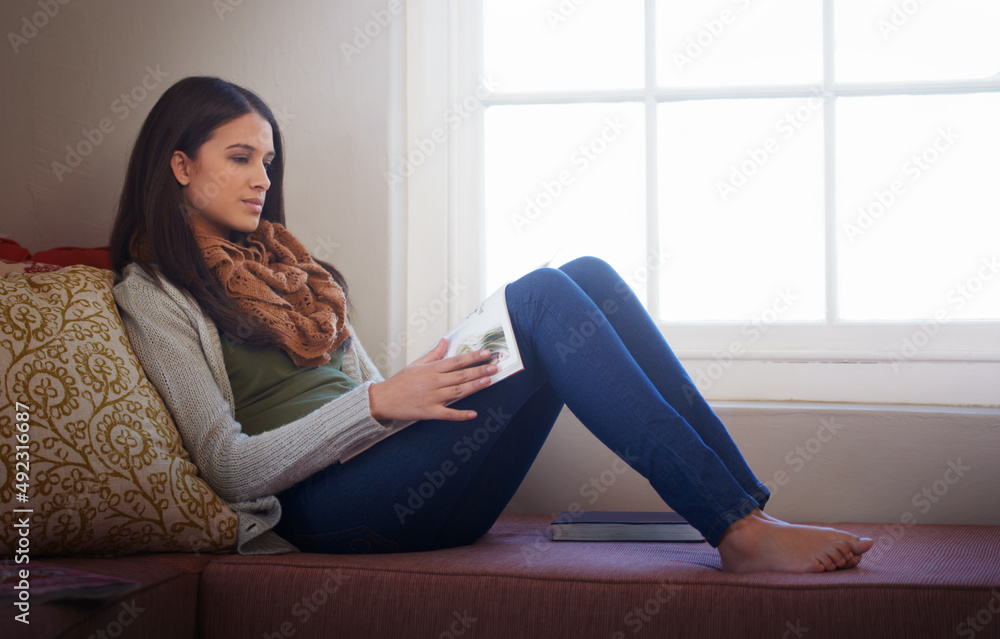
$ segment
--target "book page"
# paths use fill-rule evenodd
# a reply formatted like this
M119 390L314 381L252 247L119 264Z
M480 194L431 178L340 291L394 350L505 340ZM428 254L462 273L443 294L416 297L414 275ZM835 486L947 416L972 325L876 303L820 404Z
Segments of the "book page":
M451 330L444 336L449 345L444 358L485 349L489 350L494 354L489 361L496 364L499 370L491 378L491 384L496 383L524 369L507 309L505 295L506 283L482 302ZM384 433L377 439L359 444L357 449L350 449L343 454L340 461L345 462L414 422L397 420L386 426ZM478 362L472 366L483 366L487 362Z
M472 311L457 326L444 336L448 343L448 349L445 358L484 349L489 350L495 354L489 362L497 364L499 371L491 377L491 382L495 383L523 369L506 305L505 292L506 284L496 291Z

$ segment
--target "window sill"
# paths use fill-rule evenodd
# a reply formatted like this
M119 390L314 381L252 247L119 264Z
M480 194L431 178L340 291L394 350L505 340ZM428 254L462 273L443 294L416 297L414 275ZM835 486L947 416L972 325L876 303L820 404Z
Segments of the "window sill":
M889 361L884 358L880 361L777 361L773 358L758 358L727 356L721 353L707 357L691 357L691 353L678 353L679 359L701 393L710 401L797 402L820 402L884 406L889 405L911 405L977 407L1000 407L995 380L1000 378L1000 361Z

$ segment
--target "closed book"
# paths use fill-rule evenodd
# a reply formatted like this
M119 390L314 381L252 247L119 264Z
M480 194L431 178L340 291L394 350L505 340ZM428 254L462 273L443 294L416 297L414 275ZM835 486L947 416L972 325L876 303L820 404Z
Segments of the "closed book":
M30 597L30 603L54 602L87 600L104 600L119 597L140 587L141 583L137 581L30 560L32 561L17 565L11 564L0 568L0 605Z
M589 511L577 512L565 511L552 522L554 541L660 541L683 542L703 542L705 537L676 512L603 511Z

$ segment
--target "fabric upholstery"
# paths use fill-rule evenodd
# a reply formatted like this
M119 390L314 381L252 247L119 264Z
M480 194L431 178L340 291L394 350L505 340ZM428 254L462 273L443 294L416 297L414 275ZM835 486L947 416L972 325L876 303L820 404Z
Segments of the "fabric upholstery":
M168 554L144 555L105 560L74 558L48 562L141 581L142 588L105 604L33 604L32 636L87 639L100 635L184 638L386 637L411 639L473 637L480 639L678 637L689 639L829 639L974 637L980 639L1000 637L1000 527L922 525L836 524L843 528L875 538L878 545L857 570L815 575L762 574L733 575L720 572L717 554L704 544L550 542L548 516L503 516L486 536L471 546L424 553L350 556L298 554L271 556ZM144 611L124 630L113 625L132 602ZM0 637L22 637L7 614L0 621Z
M706 544L551 542L547 516L504 516L487 535L471 546L421 553L357 556L301 554L267 557L219 556L204 570L201 594L202 637L268 636L323 637L543 637L547 638L704 637L912 638L954 636L965 619L1000 605L1000 527L924 525L894 528L876 524L835 524L840 528L875 538L878 545L857 569L825 574L799 575L772 573L737 575L721 572L717 553ZM976 637L1000 636L1000 613L989 629Z
M66 266L81 264L111 270L109 246L86 248L72 246L58 247L39 251L32 255L28 250L15 241L8 238L0 238L0 277L6 272L18 271L41 272L52 268L45 269L45 265ZM31 265L32 262L39 263L37 267ZM18 263L19 269L11 264Z
M0 279L0 378L3 384L0 401L0 556L12 556L18 540L14 508L31 508L30 542L31 556L74 554L104 556L160 551L227 551L234 548L237 518L199 477L184 448L168 411L144 374L126 337L111 294L112 272L85 266L73 266L49 273L12 274ZM14 501L19 492L16 461L16 413L26 408L29 425L27 503Z
M53 248L35 252L31 257L32 261L67 266L80 264L111 270L109 247L84 248L71 246Z
M12 261L0 259L0 277L5 277L11 274L22 273L34 273L49 272L61 269L62 267L58 265L28 261Z
M30 251L23 247L17 242L8 238L0 238L0 260L17 261L25 261L29 259L30 255Z
M6 614L0 615L0 637L12 639L91 639L121 637L179 639L196 636L198 608L197 603L200 573L212 555L188 553L163 553L116 558L112 560L88 558L55 558L46 560L46 564L118 577L139 582L141 587L118 598L105 601L67 601L31 603L28 626L14 620L17 609L8 603L4 606Z

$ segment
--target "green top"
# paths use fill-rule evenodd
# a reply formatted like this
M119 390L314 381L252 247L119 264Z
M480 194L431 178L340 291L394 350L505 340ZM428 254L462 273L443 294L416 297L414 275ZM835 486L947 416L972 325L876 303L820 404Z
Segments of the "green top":
M260 347L237 343L220 335L225 366L229 377L235 401L235 417L246 435L256 435L301 418L359 385L342 370L344 352L340 348L333 352L328 363L315 367L298 367L283 349L275 347Z

